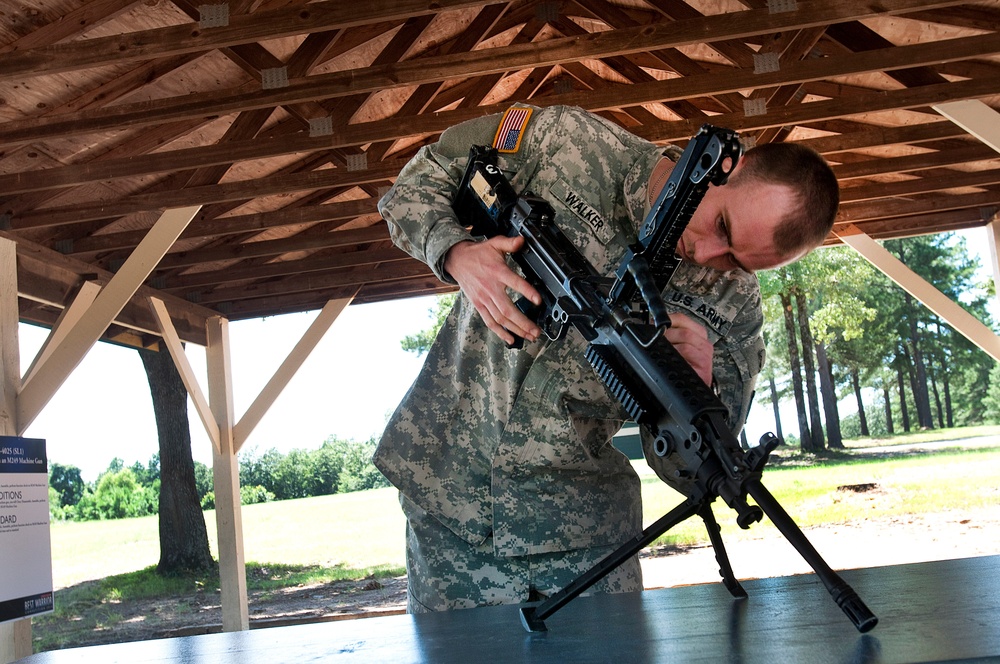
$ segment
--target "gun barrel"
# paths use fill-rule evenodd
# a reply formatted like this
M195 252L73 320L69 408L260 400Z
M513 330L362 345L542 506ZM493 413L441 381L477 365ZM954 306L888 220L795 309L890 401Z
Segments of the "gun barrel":
M837 603L859 631L865 634L877 625L878 620L853 589L827 564L787 513L760 481L747 482L747 491L788 541L793 545L811 567Z

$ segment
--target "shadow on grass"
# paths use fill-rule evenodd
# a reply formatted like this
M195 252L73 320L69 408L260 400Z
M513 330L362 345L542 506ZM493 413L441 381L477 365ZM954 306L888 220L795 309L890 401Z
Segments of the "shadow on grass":
M32 618L34 652L74 647L163 637L171 635L181 625L214 623L221 614L218 568L199 573L160 575L154 565L145 569L80 583L55 591L55 612ZM274 563L246 563L247 590L265 599L283 590L344 582L366 582L378 584L378 580L404 575L406 570L395 566L381 565L358 569L341 566L301 565Z
M767 468L791 468L825 466L922 457L927 457L964 452L1000 452L1000 446L978 446L972 447L963 445L961 441L950 441L946 444L902 444L863 448L827 449L816 452L804 452L799 449L785 446L779 448L773 452L767 464Z

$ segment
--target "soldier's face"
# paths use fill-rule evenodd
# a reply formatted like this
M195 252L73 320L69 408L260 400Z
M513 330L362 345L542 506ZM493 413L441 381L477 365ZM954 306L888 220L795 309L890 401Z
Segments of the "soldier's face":
M797 206L796 193L788 186L750 181L741 181L719 187L710 186L677 245L677 253L683 260L721 270L742 269L749 272L777 267L796 260L801 254L787 255L777 251L774 242L775 229Z

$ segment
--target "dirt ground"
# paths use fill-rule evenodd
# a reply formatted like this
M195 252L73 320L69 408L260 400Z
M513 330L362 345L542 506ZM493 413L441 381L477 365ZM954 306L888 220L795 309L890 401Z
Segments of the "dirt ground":
M945 513L885 520L862 520L845 524L807 529L806 535L834 569L887 565L974 556L1000 554L1000 510L993 508L970 513L954 514ZM403 613L405 609L406 577L333 583L250 594L249 603L251 629L308 622L341 620ZM113 627L95 630L74 645L89 645L209 633L221 630L221 613L218 592L190 597L96 607L116 614ZM641 556L646 588L658 588L719 581L712 548L701 546L684 549L645 550ZM743 579L806 573L810 569L780 534L725 543L737 577Z

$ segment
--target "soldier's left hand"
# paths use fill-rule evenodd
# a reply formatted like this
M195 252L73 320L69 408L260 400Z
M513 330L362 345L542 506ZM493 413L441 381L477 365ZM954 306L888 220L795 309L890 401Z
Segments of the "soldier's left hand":
M685 314L677 313L670 314L671 326L665 330L664 336L677 350L698 374L707 385L711 386L713 369L713 346L709 340L706 328Z

